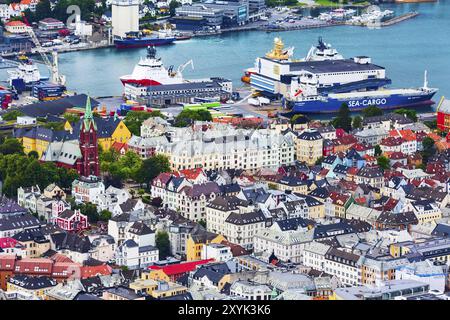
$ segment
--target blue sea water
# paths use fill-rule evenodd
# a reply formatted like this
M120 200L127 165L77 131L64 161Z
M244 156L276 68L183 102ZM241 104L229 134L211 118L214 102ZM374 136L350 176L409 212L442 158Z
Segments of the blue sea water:
M417 17L392 26L379 29L371 29L355 26L342 26L316 29L266 33L257 31L243 32L204 38L196 38L157 48L166 66L174 65L175 69L181 64L193 58L195 71L187 67L184 72L185 78L200 78L214 76L220 76L232 79L236 85L240 85L240 79L244 69L252 66L256 57L264 54L271 49L274 36L281 37L286 46L295 46L295 58L305 57L311 45L316 43L319 36L323 37L325 42L330 43L346 57L358 55L366 55L371 57L373 63L386 67L388 77L392 79L392 87L415 87L423 85L423 70L428 70L429 86L440 88L435 100L439 99L441 95L450 95L450 1L441 1L434 3L404 4L383 5L382 9L390 9L400 14L415 10L421 14ZM122 87L118 77L131 73L140 56L145 56L145 49L118 50L112 48L98 50L74 52L60 55L60 71L67 77L69 89L88 93L95 96L121 95Z

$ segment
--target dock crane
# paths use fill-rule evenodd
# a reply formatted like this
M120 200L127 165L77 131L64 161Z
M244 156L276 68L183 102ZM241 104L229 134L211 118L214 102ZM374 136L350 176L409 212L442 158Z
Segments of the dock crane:
M193 70L194 70L194 66L192 58L191 60L190 60L183 64L178 67L177 72L178 74L182 74L182 73L186 67L190 64L192 69Z
M64 75L59 75L58 60L58 54L56 50L52 50L52 63L49 59L46 53L42 47L38 39L31 26L28 26L26 29L37 50L41 56L43 61L50 71L51 76L50 78L52 83L61 85L65 85L66 79Z

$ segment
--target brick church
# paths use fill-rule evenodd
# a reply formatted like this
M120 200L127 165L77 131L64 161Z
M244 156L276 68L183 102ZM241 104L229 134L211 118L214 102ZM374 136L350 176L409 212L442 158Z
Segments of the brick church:
M62 167L75 169L82 177L99 176L98 142L97 127L91 106L90 98L88 96L86 103L84 116L80 119L78 128L76 128L59 141L52 142L42 157L40 161L49 161L54 162L57 166Z

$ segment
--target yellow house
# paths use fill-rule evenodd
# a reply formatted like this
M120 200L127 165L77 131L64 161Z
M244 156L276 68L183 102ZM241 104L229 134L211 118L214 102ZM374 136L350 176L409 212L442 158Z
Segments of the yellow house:
M50 129L39 127L33 127L31 128L23 128L17 129L14 133L14 137L18 139L22 144L24 148L24 152L27 154L32 151L36 151L40 158L47 149L49 144L56 139L54 131Z
M203 231L193 234L194 233L189 234L188 238L186 242L186 260L190 261L201 260L201 253L204 245L211 243L220 243L225 240L226 240L224 236L202 230Z
M131 283L130 282L129 288L133 290L137 293L146 293L151 296L155 298L161 298L174 296L186 293L188 289L184 286L173 282L168 281L156 280L150 278L151 272L145 272L141 275L141 279L138 279Z
M132 135L130 131L127 127L122 120L115 116L116 117L102 118L98 117L94 118L97 129L97 135L99 144L103 150L109 150L114 142L127 143ZM77 128L81 123L77 122L72 124L67 120L64 125L64 129L67 131L76 132Z
M27 154L32 151L36 151L40 158L47 149L51 142L67 140L78 140L80 125L80 121L71 124L67 120L64 125L64 130L54 130L41 127L23 128L16 129L13 134L22 144L24 148L24 152ZM103 150L109 150L114 142L127 143L132 135L130 131L126 126L122 120L115 116L115 117L102 118L98 117L94 118L97 129L98 142Z

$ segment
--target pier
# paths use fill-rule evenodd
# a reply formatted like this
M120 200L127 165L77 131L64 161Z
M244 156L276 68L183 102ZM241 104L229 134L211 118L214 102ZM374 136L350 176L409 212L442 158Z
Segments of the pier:
M404 14L393 18L381 23L381 26L384 27L393 25L404 21L410 19L417 17L420 14L417 12L411 12Z

